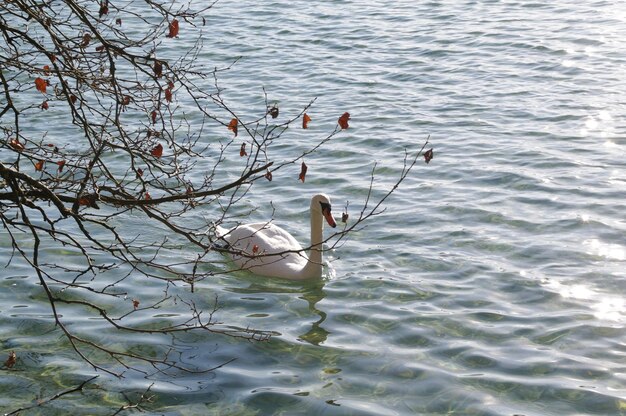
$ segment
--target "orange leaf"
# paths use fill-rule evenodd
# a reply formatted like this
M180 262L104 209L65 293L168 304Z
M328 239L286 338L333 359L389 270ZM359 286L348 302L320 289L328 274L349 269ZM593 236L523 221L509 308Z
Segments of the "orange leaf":
M269 181L271 182L272 180L272 175L271 171L268 170L265 175L265 178Z
M347 112L346 112L338 119L338 123L341 128L342 129L346 129L349 127L348 122L350 119L350 114Z
M248 155L246 151L246 143L242 143L240 150L240 156L243 157Z
M159 144L154 148L152 149L150 153L157 158L159 158L162 156L163 152L163 146L160 144Z
M303 116L302 127L303 129L307 129L308 128L308 124L311 120L310 116L309 116L305 113Z
M50 69L49 65L44 65L43 70L45 75L49 75L50 71Z
M43 170L44 162L43 160L39 160L34 166L36 171L41 171Z
M65 159L57 162L58 168L58 172L62 172L64 167L66 163Z
M305 182L305 178L308 168L307 166L303 161L301 165L301 170L299 176L299 181L300 179L303 183Z
M44 110L48 110L49 106L48 101L46 100L42 102L41 107Z
M178 35L179 31L179 22L176 18L169 23L169 27L168 28L169 32L166 36L166 37L171 38L175 37Z
M228 130L230 130L234 132L235 137L237 136L238 130L238 120L235 118L233 118L230 122L228 126Z
M432 160L433 156L433 149L431 148L423 154L425 161L427 164Z
M42 93L46 94L47 81L44 79L39 77L35 79L35 83L36 89Z
M167 88L165 91L165 98L167 102L171 102L172 100L172 90L171 88Z
M25 146L16 138L14 138L9 141L9 145L14 149L20 152L25 149Z

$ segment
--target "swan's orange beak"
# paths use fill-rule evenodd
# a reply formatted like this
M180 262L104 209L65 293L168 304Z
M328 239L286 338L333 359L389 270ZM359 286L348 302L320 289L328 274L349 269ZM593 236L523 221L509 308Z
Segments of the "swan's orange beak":
M332 217L331 209L328 207L327 209L326 207L322 209L322 213L327 222L330 227L335 228L336 226L336 222L333 216Z

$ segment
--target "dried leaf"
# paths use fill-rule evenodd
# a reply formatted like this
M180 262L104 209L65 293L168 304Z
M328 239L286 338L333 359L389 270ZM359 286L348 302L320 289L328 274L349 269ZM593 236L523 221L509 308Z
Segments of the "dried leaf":
M132 301L134 310L137 310L140 304L140 301L137 299L133 299Z
M136 174L137 178L140 178L143 174L143 169L139 168L136 170Z
M44 110L48 110L49 106L48 101L46 100L42 102L41 107Z
M127 95L123 97L123 102L121 103L125 106L129 105L131 101L131 97Z
M268 111L268 112L273 119L277 118L279 115L279 108L276 106L272 106Z
M154 110L151 112L151 116L152 124L156 124L157 116L158 115L156 110Z
M253 244L252 252L253 254L257 254L259 251L259 246L255 244L254 246Z
M350 119L350 114L347 112L346 112L338 119L338 123L341 128L341 129L345 129L349 128L349 126L348 122Z
M105 50L105 46L104 45L100 45L95 48L97 52L103 52Z
M268 170L265 175L265 178L269 181L271 182L273 178L271 171Z
M148 193L150 192L145 192L145 200L150 200L152 199L150 194Z
M44 162L43 160L39 160L34 166L36 171L42 171L44 166Z
M122 24L122 20L121 18L117 18L115 22L117 25L121 26Z
M49 65L44 65L43 70L45 75L49 75L50 73L50 69Z
M348 217L349 219L349 214L347 212L343 212L345 213L342 213L341 221L344 223L347 223Z
M242 143L240 150L240 156L243 157L248 155L246 151L246 143Z
M308 127L308 124L311 120L310 116L307 116L309 115L305 113L303 116L302 124L302 128L305 129L309 128Z
M179 22L176 18L169 23L168 29L168 33L165 37L171 38L175 37L178 35L179 31Z
M433 156L433 149L431 148L423 154L425 161L427 164L432 160Z
M157 158L161 158L161 157L163 153L163 147L159 142L156 147L151 150L151 155L156 157Z
M35 83L36 89L42 93L46 94L47 81L44 79L39 77L35 79Z
M230 122L228 126L228 130L230 130L234 132L235 137L237 136L238 130L238 120L235 118L233 118Z
M77 99L77 97L76 96L72 94L69 98L70 98L70 102L73 106L76 103Z
M160 61L156 60L155 59L154 68L153 66L154 72L156 77L161 77L162 75L163 65Z
M20 152L24 150L25 148L25 147L21 142L20 143L18 138L14 138L9 141L9 145L14 149Z
M86 206L91 206L91 199L93 199L87 196L85 196L80 198L79 197L78 203L79 201L79 205Z
M108 3L109 2L105 1L101 3L99 11L99 17L102 18L102 16L108 14L109 12Z
M83 36L82 41L80 45L81 48L83 48L87 47L92 39L92 38L91 34L87 33L86 32Z
M167 88L166 90L165 88L165 98L167 102L171 102L172 100L172 90L171 88Z
M66 163L65 159L57 162L58 168L58 172L62 172L64 167Z
M308 167L303 161L301 165L301 170L299 176L299 180L301 180L304 184L306 175L308 168Z
M4 366L8 368L12 368L16 363L17 358L15 352L13 351L11 351L7 359L4 363Z

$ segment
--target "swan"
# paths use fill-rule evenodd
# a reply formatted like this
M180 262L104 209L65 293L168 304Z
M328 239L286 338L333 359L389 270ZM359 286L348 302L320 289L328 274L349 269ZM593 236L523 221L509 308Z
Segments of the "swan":
M230 255L234 263L242 269L248 270L259 275L295 280L322 278L322 260L323 218L331 228L336 228L336 222L331 212L331 205L330 198L324 194L318 194L312 197L310 206L311 246L308 256L295 238L284 229L270 222L246 224L240 225L232 229L228 230L220 226L215 227L217 236L228 243L228 248L235 252Z

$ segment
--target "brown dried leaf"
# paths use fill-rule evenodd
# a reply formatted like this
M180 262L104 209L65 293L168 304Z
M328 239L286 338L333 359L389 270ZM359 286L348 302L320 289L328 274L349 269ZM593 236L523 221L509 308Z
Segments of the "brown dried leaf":
M301 165L301 170L299 176L299 180L301 180L304 184L306 175L308 168L308 167L303 161Z
M13 351L11 351L7 359L4 363L4 366L8 368L12 368L16 363L17 357L16 358L16 353Z

